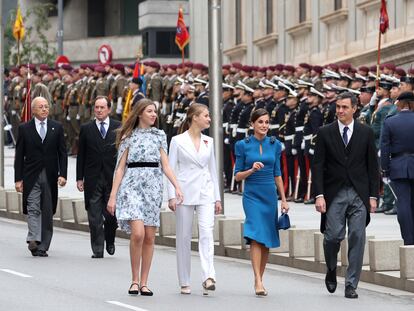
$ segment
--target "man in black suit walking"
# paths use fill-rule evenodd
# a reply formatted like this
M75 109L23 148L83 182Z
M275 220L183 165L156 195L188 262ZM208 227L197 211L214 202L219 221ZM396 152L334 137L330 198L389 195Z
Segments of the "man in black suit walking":
M79 149L77 157L77 187L79 191L84 192L85 204L88 216L91 240L91 245L93 253L92 258L103 258L104 246L104 242L106 242L106 251L112 256L115 252L115 247L114 243L117 226L117 222L116 217L109 214L106 209L107 204L111 190L117 151L115 145L116 134L115 130L122 124L118 121L108 117L111 111L111 104L108 98L99 95L95 100L94 111L96 119L85 124L80 128L79 143Z
M63 187L66 183L67 173L67 155L65 145L64 134L62 125L55 121L48 119L50 105L44 97L35 97L31 104L32 111L34 118L30 121L19 126L14 165L15 173L15 185L16 191L23 193L23 213L27 214L28 230L28 234L27 239L28 247L33 256L47 257L53 233L53 215L56 211L58 191L58 185Z
M326 287L330 293L335 292L337 284L336 277L337 257L341 241L345 238L346 222L348 222L348 258L349 264L345 278L345 298L358 298L356 291L362 267L366 233L366 227L370 220L370 213L375 212L379 191L379 169L376 153L374 133L371 128L354 121L353 117L357 107L357 99L351 92L346 92L338 96L336 107L337 121L321 128L318 134L312 171L312 179L316 196L316 210L322 214L321 223L321 231L324 235L324 249L327 272L325 280Z

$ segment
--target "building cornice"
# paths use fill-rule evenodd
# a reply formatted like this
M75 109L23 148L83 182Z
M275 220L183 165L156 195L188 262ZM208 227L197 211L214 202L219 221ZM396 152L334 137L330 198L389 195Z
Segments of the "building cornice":
M247 44L239 44L223 51L224 54L229 57L232 58L236 56L243 55L247 53Z
M304 34L310 32L312 28L312 22L308 20L302 23L296 25L292 27L286 29L286 31L289 35L294 36L296 36Z
M375 7L378 7L380 5L381 1L382 0L364 0L366 1L362 1L356 4L356 7L359 9L367 11Z
M348 17L348 9L346 8L342 8L342 9L334 11L330 13L320 17L320 21L321 21L326 24L336 23L337 22L342 20L346 20Z
M259 47L264 47L276 44L278 40L278 33L272 33L254 40L253 43Z

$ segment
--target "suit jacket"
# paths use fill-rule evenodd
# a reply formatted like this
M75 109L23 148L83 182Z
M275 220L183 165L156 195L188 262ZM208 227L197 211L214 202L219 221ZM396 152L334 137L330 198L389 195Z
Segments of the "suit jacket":
M89 205L89 201L96 189L96 181L101 175L103 173L107 186L107 191L110 192L112 187L113 176L116 163L117 150L115 145L116 135L115 130L121 126L120 122L110 118L109 126L105 138L103 138L96 124L95 120L89 122L81 126L79 138L79 148L77 157L76 174L76 180L84 180L84 186L85 208L88 209Z
M315 195L323 194L325 198L327 210L337 194L345 185L351 184L361 199L368 210L366 224L368 225L370 218L369 210L370 206L369 201L370 197L379 197L379 171L374 134L371 128L355 121L353 133L346 148L344 144L339 129L338 121L322 127L321 127L318 134L312 168L312 183L314 187ZM321 225L321 232L325 231L326 214L322 214Z
M383 125L381 137L381 166L384 172L385 176L389 176L391 180L400 179L414 179L414 141L411 134L414 132L414 112L408 111L401 111L400 113L394 116L386 118Z
M14 167L15 171L15 182L23 180L23 212L27 215L27 199L42 170L45 169L52 197L53 214L56 210L58 191L57 181L59 176L67 178L67 156L65 144L63 127L60 123L49 119L47 121L47 132L43 144L40 136L37 132L34 119L30 121L22 124L18 127L18 137L16 147Z
M170 144L169 155L169 163L177 178L184 196L184 200L182 204L187 205L197 205L214 203L216 201L221 201L214 152L213 140L211 137L201 134L201 141L198 153L187 131L179 135L173 137ZM169 199L175 198L175 189L170 182L168 188L168 193Z

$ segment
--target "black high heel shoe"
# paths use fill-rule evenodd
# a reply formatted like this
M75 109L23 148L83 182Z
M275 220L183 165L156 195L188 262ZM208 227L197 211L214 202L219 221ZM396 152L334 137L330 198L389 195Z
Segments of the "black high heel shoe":
M132 283L128 291L129 296L130 295L134 295L135 296L139 294L139 284L137 283ZM135 285L137 285L138 289L134 290L130 289Z

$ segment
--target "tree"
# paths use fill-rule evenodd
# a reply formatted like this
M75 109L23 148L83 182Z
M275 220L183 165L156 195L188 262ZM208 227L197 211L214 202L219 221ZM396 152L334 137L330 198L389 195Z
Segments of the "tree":
M49 11L54 9L54 4L38 4L29 8L23 16L25 31L25 38L21 41L20 54L21 63L45 63L51 65L53 65L57 55L57 50L55 47L51 47L46 37L45 32L51 28L48 16ZM17 42L14 38L12 33L13 25L16 14L16 10L12 10L9 15L5 30L5 36L4 63L6 66L17 65Z

